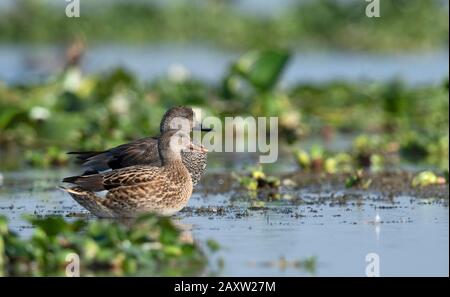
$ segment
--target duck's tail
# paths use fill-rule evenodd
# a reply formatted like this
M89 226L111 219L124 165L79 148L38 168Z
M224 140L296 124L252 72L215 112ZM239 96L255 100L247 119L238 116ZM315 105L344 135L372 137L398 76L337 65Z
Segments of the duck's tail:
M102 203L104 199L98 196L94 193L90 191L84 189L80 187L74 187L70 188L58 187L62 190L70 194L72 198L94 215L98 217L105 218L111 218L115 216L112 211Z

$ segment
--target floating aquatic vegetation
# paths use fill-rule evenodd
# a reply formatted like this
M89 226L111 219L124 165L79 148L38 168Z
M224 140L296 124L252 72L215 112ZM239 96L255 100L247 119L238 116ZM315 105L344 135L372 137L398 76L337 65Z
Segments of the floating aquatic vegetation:
M448 126L446 131L437 131L432 135L424 133L423 134L411 132L400 134L399 136L401 144L400 155L404 160L414 163L420 163L420 162L432 165L442 170L448 170L449 162L449 145Z
M448 171L449 167L449 137L448 135L441 137L436 141L429 143L427 146L427 154L428 152L427 161L428 163L437 165L441 169Z
M205 113L212 114L221 118L231 115L278 116L280 143L292 143L318 133L323 136L325 142L333 139L337 133L364 133L355 139L351 149L341 154L330 153L317 146L308 151L300 151L295 154L302 169L330 173L349 172L353 169L368 168L373 171L381 170L398 161L398 157L415 163L426 162L444 169L448 169L448 89L440 85L421 86L413 88L403 85L396 87L397 96L407 98L408 104L400 104L405 110L400 112L402 121L399 125L396 113L383 110L383 98L388 95L393 83L365 83L335 82L319 85L303 84L286 89L278 85L282 74L289 62L290 53L279 49L251 50L233 63L221 86L214 86L182 73L182 79L175 73L161 77L147 83L141 83L128 70L119 68L97 75L83 75L78 72L78 83L67 85L74 71L73 67L41 83L19 86L7 86L0 83L0 142L2 149L11 146L13 151L21 150L15 155L27 157L24 163L37 167L46 167L52 165L66 165L66 158L61 152L72 150L98 150L117 145L147 135L154 135L158 133L159 120L167 108L176 105L190 105L201 107ZM386 121L391 119L397 123L395 129L387 128ZM235 87L243 84L248 87Z
M265 201L259 200L253 200L252 199L251 204L248 209L251 210L261 210L266 209L266 205Z
M369 169L374 172L381 171L388 165L392 165L398 162L399 143L395 141L392 141L386 137L375 135L371 135L361 134L353 140L351 153L353 157L355 167Z
M43 150L44 151L30 149L25 152L25 159L29 164L33 166L40 167L59 166L67 164L68 160L67 154L59 148L55 146L50 146Z
M353 169L352 161L352 157L346 153L339 153L334 155L325 151L323 147L319 145L313 145L309 152L304 150L298 150L295 154L296 160L299 165L303 170L317 172L323 172L331 174L349 172Z
M33 218L27 218L36 228L30 239L23 239L9 229L5 218L0 216L0 265L0 274L9 275L33 275L37 276L50 275L64 275L67 265L66 258L68 254L76 254L79 258L80 269L81 275L195 275L203 271L207 262L205 254L195 244L185 242L181 239L180 232L169 219L152 215L145 215L132 222L123 222L104 220L89 222L79 220L72 222L67 222L61 217ZM209 241L208 245L213 252L219 248L216 243Z
M270 188L277 189L281 186L280 180L276 177L272 176L268 176L265 174L261 165L256 166L248 168L248 174L241 176L234 174L235 178L239 181L240 184L250 191L254 191L265 188Z
M280 193L281 181L278 177L266 175L261 165L258 165L247 168L247 172L241 175L233 173L233 177L238 181L240 185L246 189L249 193L251 197L256 198L256 197L264 199L275 200L279 200L284 197ZM262 205L256 205L255 203L254 207L259 207Z
M426 159L427 153L427 146L430 140L425 137L420 137L417 133L409 132L410 133L405 133L401 135L400 141L401 145L400 149L400 153L403 159L411 161L422 161Z
M345 183L345 187L347 188L351 188L358 187L362 189L368 189L372 182L373 181L369 178L364 178L364 173L362 169L360 169L346 179Z
M314 145L311 149L309 153L303 150L301 150L296 153L297 161L302 168L302 169L309 170L317 171L322 170L323 166L324 158L324 152L322 147L318 145Z
M334 153L327 151L320 145L316 144L311 147L309 151L303 149L297 150L294 154L296 160L302 170L315 172L332 174L339 173L348 173L360 169L370 170L372 172L380 172L390 167L397 165L402 161L409 161L415 163L423 162L427 161L427 164L435 165L444 170L448 170L448 135L440 138L434 141L425 136L421 138L411 137L411 135L418 135L409 133L406 135L400 134L399 141L392 140L391 136L368 135L364 134L357 136L353 140L351 149L347 152ZM417 139L423 144L418 145ZM410 140L403 142L406 139Z
M448 182L448 174L447 172L447 177L443 177L437 176L434 172L430 171L423 171L414 177L412 181L412 186L415 187L426 187L432 185L442 185Z

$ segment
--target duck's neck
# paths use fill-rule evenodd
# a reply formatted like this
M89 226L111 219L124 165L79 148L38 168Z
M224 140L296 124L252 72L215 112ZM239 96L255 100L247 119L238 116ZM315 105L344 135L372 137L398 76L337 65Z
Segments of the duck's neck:
M163 166L183 166L181 155L180 153L177 153L171 150L160 150L159 153L162 167Z
M184 166L182 162L181 156L180 158L172 159L161 159L161 165L164 166Z

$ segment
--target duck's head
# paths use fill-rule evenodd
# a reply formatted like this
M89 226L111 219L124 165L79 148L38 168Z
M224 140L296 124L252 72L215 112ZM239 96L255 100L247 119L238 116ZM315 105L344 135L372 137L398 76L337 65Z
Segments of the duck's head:
M208 150L202 145L198 145L193 143L190 138L189 134L182 130L171 129L161 134L158 141L159 154L163 163L175 160L181 160L181 151L192 151L207 152Z
M211 129L202 127L200 123L196 123L193 110L190 107L178 106L170 109L165 113L162 119L160 126L160 131L162 135L166 131L174 129L181 130L185 132L189 133L193 130L199 130L207 132L212 130Z

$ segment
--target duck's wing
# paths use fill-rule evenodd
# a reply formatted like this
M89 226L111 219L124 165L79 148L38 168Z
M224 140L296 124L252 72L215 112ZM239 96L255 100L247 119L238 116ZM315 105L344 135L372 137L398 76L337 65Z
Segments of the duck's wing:
M148 165L159 166L160 163L158 149L158 137L147 137L103 151L97 152L70 152L67 154L76 154L79 162L91 172L98 172L110 169L118 169L130 166L139 165Z
M125 168L116 170L101 174L86 175L69 177L63 179L64 182L75 184L86 190L96 192L113 189L122 186L127 186L136 185L150 181L158 177L160 169L159 167L143 166L132 166Z
M121 186L127 186L136 185L148 182L158 177L158 174L160 174L161 168L149 166L133 166L125 168L118 170L116 170L103 174L103 180L102 182L105 189L108 190Z

